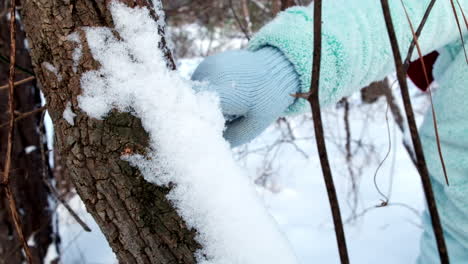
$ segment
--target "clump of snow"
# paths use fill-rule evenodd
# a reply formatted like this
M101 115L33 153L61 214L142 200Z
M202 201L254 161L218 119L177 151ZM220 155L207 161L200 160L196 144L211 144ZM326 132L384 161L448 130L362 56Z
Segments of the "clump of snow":
M35 233L34 233L31 235L30 236L27 241L27 245L30 247L35 247L36 245L36 243L34 239L35 237Z
M130 111L139 117L151 140L151 148L147 157L138 155L122 157L141 169L146 180L156 184L166 186L171 183L175 185L168 196L190 228L195 228L198 232L197 239L204 247L197 255L199 263L211 264L298 263L287 241L257 195L253 184L243 171L235 162L228 144L223 138L224 120L220 110L217 96L207 92L195 93L191 88L193 84L179 76L177 72L168 70L162 53L158 48L158 24L150 18L147 8L129 8L122 4L113 2L110 6L116 29L122 39L117 39L109 28L88 28L84 31L93 56L101 65L100 70L85 72L81 77L82 95L78 98L79 106L90 116L101 120L113 108L123 111Z
M33 145L29 145L31 146L27 146L24 150L26 154L29 154L38 149L37 148L37 147Z
M79 64L80 60L82 56L82 44L78 33L75 32L69 35L68 35L67 39L72 42L76 43L77 46L76 47L73 51L72 55L73 63L73 72L76 73L77 71L77 67Z
M74 118L76 115L71 108L71 102L67 102L65 110L64 110L62 115L65 120L71 125L74 126Z
M57 68L50 63L48 62L43 62L42 65L49 71L54 74L59 82L62 81L62 77L60 73L58 72Z

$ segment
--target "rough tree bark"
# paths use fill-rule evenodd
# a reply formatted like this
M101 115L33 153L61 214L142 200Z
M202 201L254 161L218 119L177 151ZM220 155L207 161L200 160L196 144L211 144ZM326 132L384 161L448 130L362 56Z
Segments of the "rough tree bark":
M31 249L35 263L43 263L43 260L52 241L53 231L51 221L52 212L48 202L48 191L42 180L42 162L40 150L40 144L46 143L40 140L39 125L41 114L39 113L17 122L14 132L14 140L12 156L11 186L21 218L23 232L26 238L33 236L34 245ZM0 187L0 263L23 263L25 260L21 251L22 245L16 234L2 187ZM15 110L21 113L28 112L40 107L41 100L39 90L33 81L16 87L15 98ZM7 5L8 1L0 0L0 53L3 59L10 56L9 45L10 41ZM18 25L16 40L17 53L16 58L17 64L28 70L32 71L31 59L25 44L25 33ZM5 124L9 118L7 111L8 89L0 89L0 125ZM0 168L4 167L4 160L7 138L7 126L2 126L0 132ZM0 61L0 86L6 84L8 79L8 64L4 61ZM18 70L17 81L30 76Z
M148 143L148 137L139 120L127 113L112 112L105 120L101 121L90 118L78 108L77 97L81 93L80 82L80 75L86 71L99 68L98 63L93 60L87 47L81 28L87 26L104 26L112 28L113 22L107 6L108 0L80 0L76 1L50 0L23 0L22 18L31 48L31 54L35 72L47 100L48 109L54 124L58 150L78 193L102 230L121 263L195 263L194 252L201 247L194 239L196 231L188 229L171 204L165 197L169 190L147 183L143 178L140 172L121 159L121 153L144 153ZM83 45L83 54L75 74L73 67L72 53L78 44L67 40L67 35L78 31ZM72 109L76 115L73 126L63 119L62 114L68 102L71 102ZM148 0L120 0L130 6L148 6L152 2ZM48 62L57 69L57 75L47 69ZM167 52L166 44L162 42L159 47ZM169 67L175 67L170 59ZM153 11L154 19L158 18Z

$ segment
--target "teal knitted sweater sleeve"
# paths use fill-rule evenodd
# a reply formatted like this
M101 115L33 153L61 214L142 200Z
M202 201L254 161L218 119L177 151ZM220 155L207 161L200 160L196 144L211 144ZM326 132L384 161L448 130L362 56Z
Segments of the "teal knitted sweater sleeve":
M357 1L343 0L334 0L323 2L323 32L320 93L320 100L322 104L331 104L374 81L381 80L387 75L395 71L393 57L380 2L375 0L361 0ZM296 7L290 8L280 14L256 34L249 45L249 49L253 51L260 49L265 46L273 46L281 50L294 66L300 78L302 92L307 92L310 86L311 76L313 44L313 5L306 7ZM443 47L459 38L459 34L450 1L437 1L422 33L419 39L422 50L425 54ZM400 1L390 1L391 12L402 55L405 58L412 39L412 34ZM431 0L403 0L407 9L412 22L417 28L430 1ZM308 111L308 103L303 99L299 99L288 109L287 113L296 113ZM459 0L461 6L468 7L468 0ZM414 58L418 55L415 51ZM467 28L463 28L465 34Z

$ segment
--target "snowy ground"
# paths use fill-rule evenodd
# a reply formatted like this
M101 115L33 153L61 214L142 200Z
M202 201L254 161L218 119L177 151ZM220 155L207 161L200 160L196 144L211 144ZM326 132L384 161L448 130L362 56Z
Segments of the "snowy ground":
M352 138L356 140L363 139L363 144L371 144L375 146L373 158L368 160L366 147L355 153L352 161L359 165L365 164L360 178L357 213L358 217L345 225L348 247L352 263L413 263L419 251L419 240L421 232L419 215L425 206L418 175L401 144L402 137L389 114L391 153L377 175L377 182L381 190L387 195L391 189L391 203L410 205L416 212L403 206L392 206L381 208L375 208L382 198L374 186L373 179L377 166L385 156L389 145L385 115L386 104L382 100L371 106L357 106L360 99L356 96L349 100L352 106L350 118ZM306 153L300 152L290 144L283 144L268 153L266 160L264 151L255 151L271 144L278 139L279 129L274 125L247 147L252 153L240 159L239 163L247 169L253 181L257 179L259 174L266 173L269 177L266 183L267 188L258 187L258 193L263 199L267 208L288 238L302 263L339 263L330 211L314 140L297 140L297 146ZM93 233L86 233L78 226L63 208L59 207L58 213L62 240L62 263L117 263L105 239L92 219L86 212L77 195L70 203L92 228ZM343 150L344 127L343 122L343 109L332 107L324 110L329 153L344 220L348 219L352 213L349 203L350 182ZM313 136L312 122L305 115L290 119L296 137L300 138ZM200 60L182 60L179 68L184 76L188 76ZM424 96L419 96L415 102L418 110L424 108L426 100ZM400 97L396 89L395 96ZM374 208L362 214L368 208Z

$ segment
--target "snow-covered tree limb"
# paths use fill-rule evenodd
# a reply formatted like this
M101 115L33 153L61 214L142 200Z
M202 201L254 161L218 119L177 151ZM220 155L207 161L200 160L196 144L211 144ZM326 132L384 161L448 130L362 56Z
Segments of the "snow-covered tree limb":
M296 263L296 259L287 242L257 196L253 185L234 161L229 147L222 137L224 123L215 94L195 93L191 88L193 84L180 78L173 69L174 63L164 42L164 26L159 1L155 1L155 12L147 1L80 1L66 5L59 1L26 1L23 15L31 44L36 73L46 95L57 135L59 147L79 194L105 234L111 246L122 263L208 263L212 264L233 263Z
M195 263L195 252L202 247L194 238L196 231L188 228L173 206L166 198L169 188L156 186L145 181L140 172L121 159L122 153L145 153L148 146L149 139L139 119L128 113L113 111L103 120L92 119L79 108L77 98L82 93L80 81L82 74L88 71L99 69L99 63L93 59L86 41L83 29L87 27L113 27L114 22L106 1L61 1L55 0L41 1L25 0L23 4L22 17L31 49L31 54L36 74L47 100L48 108L54 124L57 142L56 146L79 194L105 235L110 245L121 263ZM136 1L120 1L131 7L140 6L150 6L151 2L142 0ZM169 57L165 43L161 41L159 47ZM63 116L73 117L74 125L70 124ZM63 115L67 107L75 115ZM153 19L159 19L157 12L151 12ZM171 60L167 60L169 67L173 67ZM159 32L163 35L163 28L159 27ZM158 49L156 42L153 48ZM50 72L51 65L54 70ZM74 63L77 58L79 63Z

